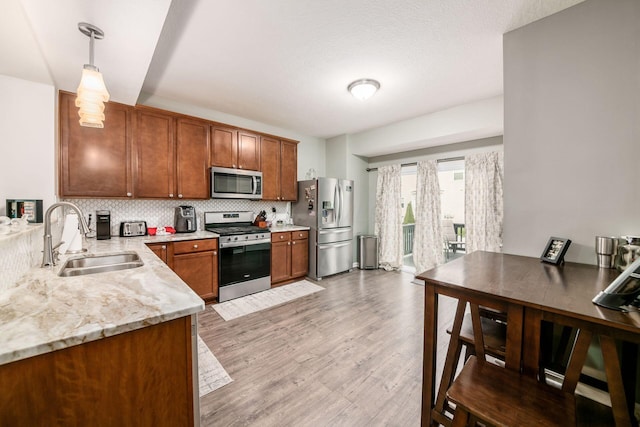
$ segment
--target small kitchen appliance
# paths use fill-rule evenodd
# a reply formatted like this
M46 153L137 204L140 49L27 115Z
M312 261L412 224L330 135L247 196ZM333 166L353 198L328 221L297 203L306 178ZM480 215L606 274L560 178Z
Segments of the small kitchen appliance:
M126 237L143 236L147 235L147 226L146 221L125 221L120 223L120 231L119 233L120 237Z
M211 173L211 198L238 199L243 199L258 200L262 199L262 172L249 170L228 168L212 167L210 171Z
M109 210L96 210L96 240L106 240L111 238L111 227L110 223L111 217Z
M175 208L174 221L174 227L177 233L184 233L195 232L197 228L195 208L192 206L187 206L183 205Z
M219 302L225 301L269 289L271 285L271 235L269 230L253 225L255 214L251 212L204 212L205 230L219 234L219 260L218 264Z

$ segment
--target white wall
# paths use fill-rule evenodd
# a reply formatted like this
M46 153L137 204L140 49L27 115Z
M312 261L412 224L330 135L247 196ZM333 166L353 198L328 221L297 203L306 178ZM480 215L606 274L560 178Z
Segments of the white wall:
M595 264L594 239L596 235L640 234L640 47L640 0L588 0L571 8L504 35L505 115L504 147L505 153L505 213L504 252L538 257L550 236L568 237L573 241L566 256L566 260Z
M326 176L326 164L325 143L324 139L301 134L289 129L285 129L240 117L205 108L181 103L164 98L142 93L139 99L140 104L202 118L273 135L300 141L298 145L298 180L304 180L307 172L311 168L315 169L317 176Z
M0 75L0 147L2 151L2 166L0 170L0 215L6 215L5 199L43 199L44 210L54 202L56 193L55 154L56 139L55 134L55 123L56 99L54 87L48 84L36 83L11 77Z

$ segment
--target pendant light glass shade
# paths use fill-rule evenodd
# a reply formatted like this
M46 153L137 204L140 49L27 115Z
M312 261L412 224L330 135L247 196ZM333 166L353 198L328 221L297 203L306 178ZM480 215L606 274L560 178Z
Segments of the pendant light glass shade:
M110 96L106 88L102 75L99 70L93 63L94 54L93 49L94 43L94 39L100 39L104 38L104 32L97 27L91 24L82 22L78 24L79 30L90 38L90 63L84 65L81 80L77 90L77 96L75 104L79 109L78 113L80 118L79 122L81 126L87 127L102 128L104 127L103 121L105 120L104 109L104 103L109 101Z
M376 91L380 88L380 84L378 81L370 79L361 79L351 83L348 87L349 92L356 98L361 100L365 100L369 98L374 95Z
M77 90L77 96L75 104L79 109L78 113L80 117L79 122L81 126L100 128L104 127L103 121L105 120L104 109L104 102L108 102L110 96L107 90L101 73L94 67L86 65L82 72L82 78Z

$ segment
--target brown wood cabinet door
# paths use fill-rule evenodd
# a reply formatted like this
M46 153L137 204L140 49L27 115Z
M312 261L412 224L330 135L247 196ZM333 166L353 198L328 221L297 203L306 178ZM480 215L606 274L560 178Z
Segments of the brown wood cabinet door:
M297 189L297 143L286 141L281 141L281 163L280 194L281 200L290 201L297 201L298 190Z
M168 243L150 243L146 245L153 251L153 253L157 256L166 264L168 263Z
M174 119L171 115L167 115L152 111L138 109L136 116L134 144L135 148L135 196L141 198L175 198L175 156Z
M132 107L112 102L105 103L105 120L103 129L79 126L78 109L75 105L76 95L60 91L59 98L59 159L59 195L63 197L131 197L133 189L131 167Z
M216 126L212 126L211 131L211 142L210 165L214 166L232 168L236 168L238 163L237 152L237 139L238 131L234 129Z
M291 272L291 242L287 240L288 241L277 242L273 242L271 246L271 280L272 284L291 278L290 270Z
M308 262L309 258L308 243L308 239L300 239L298 240L292 240L291 245L291 277L301 277L306 275L308 271Z
M272 138L262 137L261 140L261 170L263 174L262 188L263 192L263 200L280 200L280 141Z
M238 168L249 170L260 170L260 139L258 135L253 134L242 131L238 131Z
M173 255L173 270L179 276L202 298L206 300L211 300L218 296L217 275L217 251L204 251L196 253Z
M180 199L206 199L210 198L209 186L209 145L210 127L207 122L180 118L177 120L176 157L176 167L177 197Z

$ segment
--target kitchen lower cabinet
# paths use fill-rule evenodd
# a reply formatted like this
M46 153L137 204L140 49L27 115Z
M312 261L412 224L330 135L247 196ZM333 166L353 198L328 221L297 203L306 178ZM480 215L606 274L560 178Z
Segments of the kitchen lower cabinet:
M79 125L78 109L75 105L76 94L59 91L59 196L64 197L119 197L124 198L133 196L133 182L131 164L132 125L133 107L113 102L105 103L105 117L104 128L83 127Z
M200 240L193 240L173 242L172 270L179 276L202 298L208 302L212 301L218 297L218 266L217 239L204 239Z
M199 416L197 386L192 370L197 352L195 348L195 316L187 316L173 320L9 363L0 366L0 381L2 392L0 403L0 425L12 426L99 425L183 426L193 426Z
M148 243L147 245L154 253L157 256L166 264L172 267L173 257L173 247L171 243Z
M308 231L283 232L275 232L271 234L272 239L271 260L271 277L272 287L279 286L306 275L308 271Z

